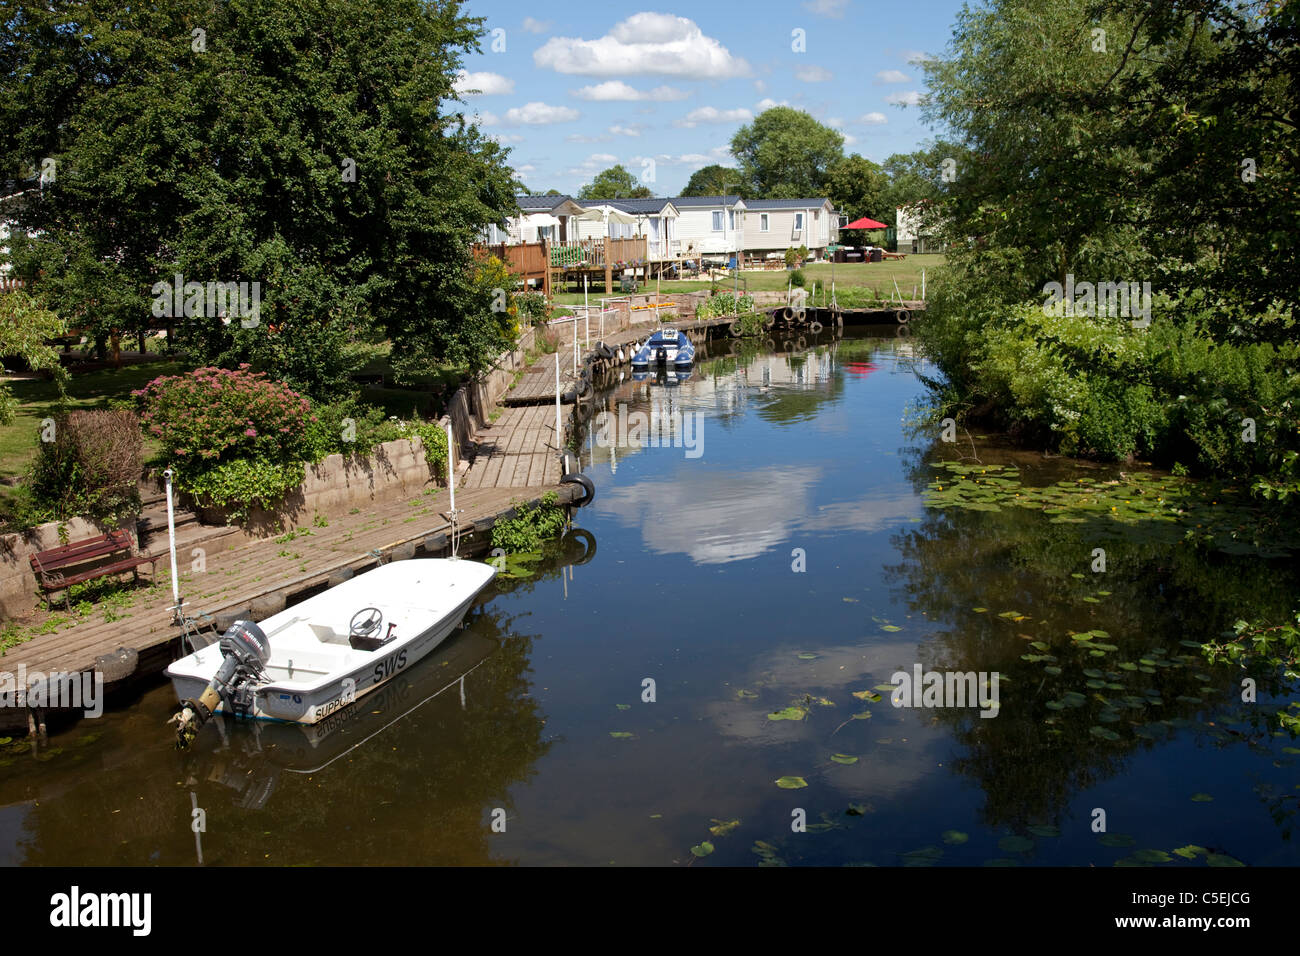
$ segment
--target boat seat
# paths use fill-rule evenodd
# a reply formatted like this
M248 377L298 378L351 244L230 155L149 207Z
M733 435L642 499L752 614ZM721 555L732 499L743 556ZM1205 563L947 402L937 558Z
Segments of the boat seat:
M341 633L328 625L312 623L310 627L312 631L319 641L326 644L345 645L349 645L349 638L346 632Z

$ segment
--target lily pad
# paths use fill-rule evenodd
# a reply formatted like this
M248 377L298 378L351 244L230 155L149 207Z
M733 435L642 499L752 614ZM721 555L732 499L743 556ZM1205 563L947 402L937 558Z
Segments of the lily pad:
M714 826L709 827L709 832L716 837L725 836L729 834L740 825L741 821L736 819L725 821L713 817Z
M1212 802L1215 798L1211 795L1203 792L1194 793L1190 798L1192 802Z
M1212 853L1207 853L1207 864L1212 867L1240 867L1245 865L1245 864L1226 854Z
M709 841L705 841L700 844L691 848L691 853L698 858L702 858L709 855L714 852L714 846Z
M832 754L831 758L834 762L845 765L851 765L857 763L859 758L855 756L842 754Z
M799 789L806 788L808 785L805 779L799 776L783 776L775 781L777 786L782 789Z
M610 737L618 739L624 739L631 738L635 735L629 732L610 732Z
M784 720L803 720L807 713L802 707L794 706L790 706L779 711L767 714L769 720L777 721Z
M946 830L942 835L943 842L950 845L961 845L967 843L969 839L969 835L965 832L954 830Z

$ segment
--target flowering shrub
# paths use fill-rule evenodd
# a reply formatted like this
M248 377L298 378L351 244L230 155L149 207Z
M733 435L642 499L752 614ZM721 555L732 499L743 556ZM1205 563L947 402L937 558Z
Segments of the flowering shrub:
M310 401L286 386L269 380L265 374L249 372L246 363L234 371L206 366L186 375L159 377L134 394L143 401L142 427L162 445L164 453L178 471L192 472L217 461L240 459L279 461L296 458L297 447L311 417Z
M220 507L233 508L232 517L243 517L252 503L272 507L303 479L302 461L317 460L319 451L306 439L308 427L315 421L308 399L283 384L271 381L265 374L250 372L246 363L235 370L206 367L185 375L158 378L134 394L143 402L142 427L162 445L163 454L173 469L178 487Z

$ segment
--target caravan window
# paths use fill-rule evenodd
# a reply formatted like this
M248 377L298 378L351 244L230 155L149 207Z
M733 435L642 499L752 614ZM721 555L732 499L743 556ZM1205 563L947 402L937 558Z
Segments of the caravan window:
M769 231L769 214L764 213L760 215L760 231L765 232Z
M723 229L723 215L721 211L714 211L712 214L712 230L721 232Z

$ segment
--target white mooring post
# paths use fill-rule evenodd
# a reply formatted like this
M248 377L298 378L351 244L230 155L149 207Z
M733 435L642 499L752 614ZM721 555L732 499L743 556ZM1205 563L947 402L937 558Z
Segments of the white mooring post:
M557 353L555 357L555 438L556 452L559 453L563 445L561 427L561 401L559 371L559 359Z
M926 278L926 272L924 267L922 271L921 286L921 300L924 301L925 300Z
M179 593L179 584L177 568L172 479L173 473L170 468L164 471L166 487L167 508L170 560L171 585L173 594L175 621L181 620L181 601Z

